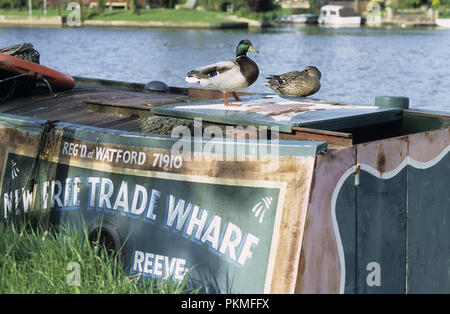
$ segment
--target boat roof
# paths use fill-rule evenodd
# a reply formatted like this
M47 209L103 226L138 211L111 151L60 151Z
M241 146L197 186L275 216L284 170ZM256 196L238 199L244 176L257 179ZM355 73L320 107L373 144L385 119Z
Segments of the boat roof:
M189 119L200 118L205 121L228 125L247 126L258 126L277 127L280 132L290 133L295 127L305 127L331 131L389 121L398 120L398 113L402 111L397 108L381 108L371 105L357 105L343 104L338 102L325 100L289 97L283 97L273 94L253 94L243 98L242 106L235 107L224 107L222 99L202 101L194 104L188 103L159 106L152 109L157 114Z
M349 104L312 98L286 97L275 94L239 93L242 103L237 107L225 107L221 91L196 88L169 87L167 92L149 92L144 90L145 84L83 78L75 78L76 83L73 89L59 93L55 98L44 85L39 84L31 96L18 97L9 99L0 103L0 113L4 113L34 119L63 122L78 125L82 128L88 127L101 128L107 132L115 130L130 132L140 132L139 126L143 118L155 115L186 119L201 119L204 126L213 125L238 128L254 126L258 128L267 126L267 130L278 131L281 139L317 140L347 146L355 143L352 139L357 137L354 132L361 133L365 139L369 133L374 137L381 137L386 135L371 131L375 125L381 128L398 125L402 120L403 108L383 108L373 105Z
M13 98L3 103L0 107L0 112L31 117L41 119L49 119L91 126L126 130L137 131L137 119L156 114L191 119L195 117L200 117L207 121L238 125L247 125L258 124L279 126L281 131L289 132L293 126L319 126L330 129L337 128L326 123L337 119L349 120L353 117L356 122L363 123L355 117L385 115L386 113L399 110L386 110L373 106L347 105L338 102L305 98L282 97L274 94L253 94L243 98L243 104L238 107L225 107L220 93L215 91L175 88L171 88L168 93L156 93L144 92L144 84L114 82L110 81L78 78L74 89L60 93L55 99L43 85L38 87L32 97Z
M139 119L153 115L169 116L188 119L200 118L209 122L240 126L277 126L281 132L291 132L293 127L308 127L335 130L377 122L396 120L399 109L384 109L371 105L367 106L344 104L339 102L306 98L284 97L274 94L249 94L242 96L242 105L238 107L225 107L221 92L203 89L170 87L168 92L145 92L143 84L81 78L76 78L76 84L73 89L60 93L54 98L44 85L39 85L31 96L13 98L1 103L0 112L39 119L52 120L89 126L137 132Z
M338 10L342 8L344 8L344 6L342 5L326 5L322 6L320 10Z
M75 78L76 83L74 88L57 94L57 98L53 96L45 85L39 84L34 90L31 96L14 97L0 103L0 112L37 119L52 120L88 126L121 130L134 132L138 131L139 118L150 115L152 106L183 102L189 98L186 92L172 87L169 93L156 93L144 92L144 84L129 83L95 79Z

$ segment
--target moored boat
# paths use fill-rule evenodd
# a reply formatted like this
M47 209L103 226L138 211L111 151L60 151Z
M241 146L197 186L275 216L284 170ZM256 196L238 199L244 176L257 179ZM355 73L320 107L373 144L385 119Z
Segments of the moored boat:
M441 27L450 28L450 18L437 18L435 21L436 25Z
M396 97L378 97L375 106L305 98L280 97L272 94L241 94L240 107L224 107L220 91L175 87L145 89L145 84L76 78L74 88L52 97L44 85L38 84L32 97L14 97L0 104L1 223L20 214L35 217L45 216L55 225L69 222L81 228L80 219L84 220L91 238L101 232L112 248L121 248L129 271L142 276L180 281L188 276L192 285L207 288L204 292L251 293L367 293L448 292L447 263L449 256L441 248L448 246L449 227L442 218L448 208L448 181L450 177L450 114L410 109L408 99ZM161 135L155 127L153 133L143 132L146 120L159 117L162 131L168 122L181 126L171 135Z
M321 7L320 12L318 19L318 23L321 25L333 27L359 27L361 24L361 17L353 8L340 5L326 5Z
M317 23L317 20L318 16L314 14L291 14L289 15L285 15L278 17L275 21L275 22L280 23L284 23L303 24L312 24Z

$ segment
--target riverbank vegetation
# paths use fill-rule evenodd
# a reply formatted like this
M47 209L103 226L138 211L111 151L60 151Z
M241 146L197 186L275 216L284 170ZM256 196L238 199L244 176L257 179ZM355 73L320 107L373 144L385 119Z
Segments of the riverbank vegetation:
M155 10L141 10L140 15L133 14L132 10L120 10L106 11L101 15L92 12L89 16L89 20L118 21L146 21L169 22L190 22L213 23L228 23L231 21L224 17L224 14L219 14L216 12L203 12L192 10L182 9L178 10L172 9L159 9Z
M107 0L97 0L95 6L89 6L85 4L89 1L84 1L85 5L81 9L82 20L96 20L115 21L119 20L128 21L149 21L219 23L231 22L227 17L231 15L259 21L269 21L273 20L279 16L292 13L292 9L283 9L271 0L197 0L196 4L194 9L185 8L187 0L130 0L131 6L127 11L123 8L109 8ZM32 0L32 16L58 16L66 17L71 11L66 9L68 0L47 0L48 7L44 10L42 0ZM20 16L24 17L29 15L29 4L28 0L0 0L0 15Z
M450 18L450 0L433 0L433 7L435 7L439 9L439 16L442 18Z
M68 226L62 226L52 230L47 228L32 226L28 223L14 224L1 222L0 227L0 294L14 293L15 294L46 293L55 294L66 293L87 294L96 293L118 294L139 293L160 294L194 293L198 291L186 289L186 282L177 283L171 280L161 280L151 279L143 280L138 277L127 274L119 253L112 254L96 242L92 243L88 239L86 230L80 233Z
M81 20L129 21L148 21L218 23L227 23L231 15L261 22L274 20L280 16L295 13L313 13L318 14L320 0L309 0L310 9L297 9L283 8L273 0L141 0L129 0L130 8L110 8L108 0L95 0L95 6L90 5L91 0L77 1L84 4L81 8ZM382 9L388 7L398 10L415 9L426 7L438 10L440 17L450 17L450 0L386 0L381 2L377 0L380 4ZM0 0L0 15L29 16L29 0ZM48 5L45 11L45 15L66 17L71 11L65 9L70 0L46 0ZM33 16L44 16L43 0L31 0Z
M403 10L423 8L432 8L438 10L440 17L450 17L450 0L385 0L382 6L389 7L394 9Z

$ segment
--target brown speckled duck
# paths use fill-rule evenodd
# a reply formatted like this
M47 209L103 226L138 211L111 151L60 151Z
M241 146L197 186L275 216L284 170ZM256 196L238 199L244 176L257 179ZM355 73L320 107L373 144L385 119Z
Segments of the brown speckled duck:
M309 96L317 92L321 87L320 83L321 73L316 66L308 66L302 71L293 71L289 72L279 75L272 75L266 78L268 81L264 84L270 87L271 89L280 94L287 96L291 96L304 97Z
M240 99L236 92L248 87L256 81L259 75L259 69L256 63L246 55L248 51L258 53L258 51L254 49L252 43L248 40L241 40L238 45L236 51L236 57L234 60L222 61L209 65L203 66L191 71L187 74L186 81L189 83L194 83L199 82L202 87L211 87L222 91L226 107L227 106L234 106L228 102L227 92L231 92L236 100L240 102Z

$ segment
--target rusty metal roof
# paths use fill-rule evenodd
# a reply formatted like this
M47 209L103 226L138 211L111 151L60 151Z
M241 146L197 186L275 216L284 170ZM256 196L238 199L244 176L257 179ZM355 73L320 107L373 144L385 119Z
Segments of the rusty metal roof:
M113 81L78 78L74 89L59 94L55 99L45 86L38 86L32 96L11 99L0 104L0 112L33 118L58 121L95 127L135 132L139 132L138 123L140 118L156 114L189 119L200 118L206 122L238 126L278 126L280 132L292 133L294 129L302 128L317 129L327 131L336 131L401 120L402 109L396 108L380 108L376 106L349 105L336 102L306 98L283 97L267 94L241 94L242 100L239 107L225 107L219 91L188 89L170 87L168 93L145 93L143 84L118 82Z
M152 109L153 112L162 115L174 116L184 118L200 118L205 121L225 124L246 126L253 125L278 126L281 132L291 133L293 127L305 127L326 130L338 130L400 120L402 110L398 108L380 108L376 106L349 105L336 102L303 98L283 97L276 95L256 94L242 97L241 107L226 107L221 99L204 101L186 104L176 104L159 106Z
M33 118L48 120L53 120L96 127L117 129L127 131L138 131L138 117L150 115L152 106L177 103L185 100L189 96L177 93L148 93L143 91L143 87L135 84L113 84L113 81L102 81L100 85L96 84L96 80L82 80L77 82L74 89L60 93L55 98L45 86L38 86L31 96L12 98L0 104L0 112ZM138 87L142 87L140 92Z

